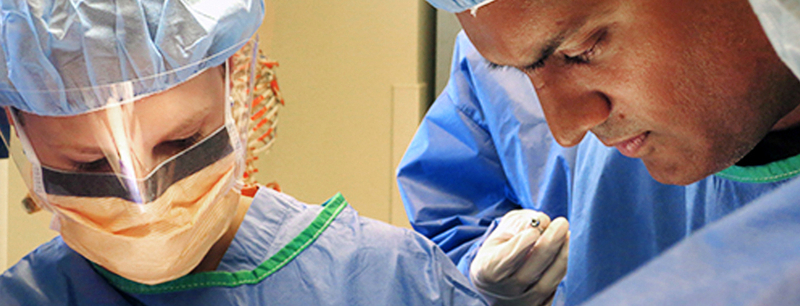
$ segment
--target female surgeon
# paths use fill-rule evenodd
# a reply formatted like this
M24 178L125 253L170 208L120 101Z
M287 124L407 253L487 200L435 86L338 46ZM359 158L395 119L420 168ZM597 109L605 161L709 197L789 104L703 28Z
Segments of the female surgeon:
M0 305L484 305L483 301L440 249L420 235L357 216L340 194L321 205L306 205L286 195L262 187L251 197L241 195L248 113L254 80L231 75L253 75L257 58L243 49L263 19L263 2L255 0L197 1L137 0L104 1L22 0L3 2L0 23L0 102L13 122L16 139L10 139L12 154L36 204L53 213L52 227L61 235L36 249L0 276Z

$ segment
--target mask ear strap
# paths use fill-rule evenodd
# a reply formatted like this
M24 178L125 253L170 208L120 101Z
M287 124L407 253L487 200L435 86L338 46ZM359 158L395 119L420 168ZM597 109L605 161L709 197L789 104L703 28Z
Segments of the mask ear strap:
M10 127L13 126L15 121L12 115L12 110L10 106L2 107L5 115L2 119L7 120L2 124L6 125L7 131L3 131L0 134L0 140L5 147L8 154L6 157L10 157L13 153L11 147L11 142ZM32 214L42 209L34 202L29 193L22 199L22 204L25 210L28 214ZM18 162L17 158L12 159L16 162ZM17 130L15 127L15 134ZM4 114L0 114L1 117Z
M246 150L238 128L234 119L232 108L234 103L237 103L231 95L231 68L232 62L229 58L224 66L225 98L225 127L234 150L233 154L237 154L240 155L237 162L236 169L234 174L236 179L233 180L234 187L238 192L245 186L241 178L243 175Z
M34 193L43 199L46 199L46 195L43 180L41 165L33 149L27 136L22 128L19 124L20 120L15 112L7 112L11 118L11 122L14 126L16 134L20 141L24 155L30 163L31 165L32 184Z
M15 148L11 146L11 137L8 139L3 139L12 158L23 176L23 179L27 179L27 174L23 172L30 171L30 180L34 195L28 194L22 201L22 205L28 214L32 214L42 209L33 198L37 198L43 201L47 201L43 180L42 168L27 136L21 126L21 119L16 111L12 111L10 107L6 107L5 110L8 117L10 126L13 126L14 132L22 148L21 153L18 147ZM60 225L55 214L50 224L50 228L57 231L60 229Z

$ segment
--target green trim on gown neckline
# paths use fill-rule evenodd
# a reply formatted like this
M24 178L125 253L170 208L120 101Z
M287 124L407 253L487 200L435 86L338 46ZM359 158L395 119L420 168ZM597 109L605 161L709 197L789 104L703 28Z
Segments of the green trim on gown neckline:
M248 284L257 284L290 262L317 239L348 204L340 192L333 197L323 204L323 208L311 224L274 255L250 272L246 270L234 272L212 271L190 274L169 282L155 285L146 285L123 278L93 263L92 267L115 287L127 293L140 294L156 294L211 287L233 287Z
M749 183L767 183L781 181L797 176L800 172L800 155L762 165L756 166L732 166L714 175L722 178L735 181Z

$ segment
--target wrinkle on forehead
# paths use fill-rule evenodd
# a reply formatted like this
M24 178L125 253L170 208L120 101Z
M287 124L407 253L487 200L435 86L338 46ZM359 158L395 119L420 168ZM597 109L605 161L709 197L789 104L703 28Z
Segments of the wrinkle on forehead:
M547 0L500 0L481 8L481 13L473 17L469 12L457 14L467 35L481 54L488 60L497 64L519 67L531 64L540 56L543 49L557 39L574 33L593 16L599 12L591 10L604 1L569 1Z
M542 32L530 30L538 28L541 12L535 4L543 1L515 0L502 0L491 3L482 8L480 14L473 16L467 12L458 14L459 19L466 33L478 50L487 59L498 64L505 65L510 64L514 59L524 56L523 52L529 50L528 46L520 46L529 41L524 41L519 38L529 35L533 32Z

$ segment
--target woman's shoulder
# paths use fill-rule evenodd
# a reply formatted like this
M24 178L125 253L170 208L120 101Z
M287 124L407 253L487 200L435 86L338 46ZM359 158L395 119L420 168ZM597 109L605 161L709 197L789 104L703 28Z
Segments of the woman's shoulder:
M59 236L35 249L6 271L0 277L0 305L65 305L71 303L81 302L110 305L125 305L124 301L93 268L87 260L69 248ZM83 294L87 292L92 292L92 294Z

